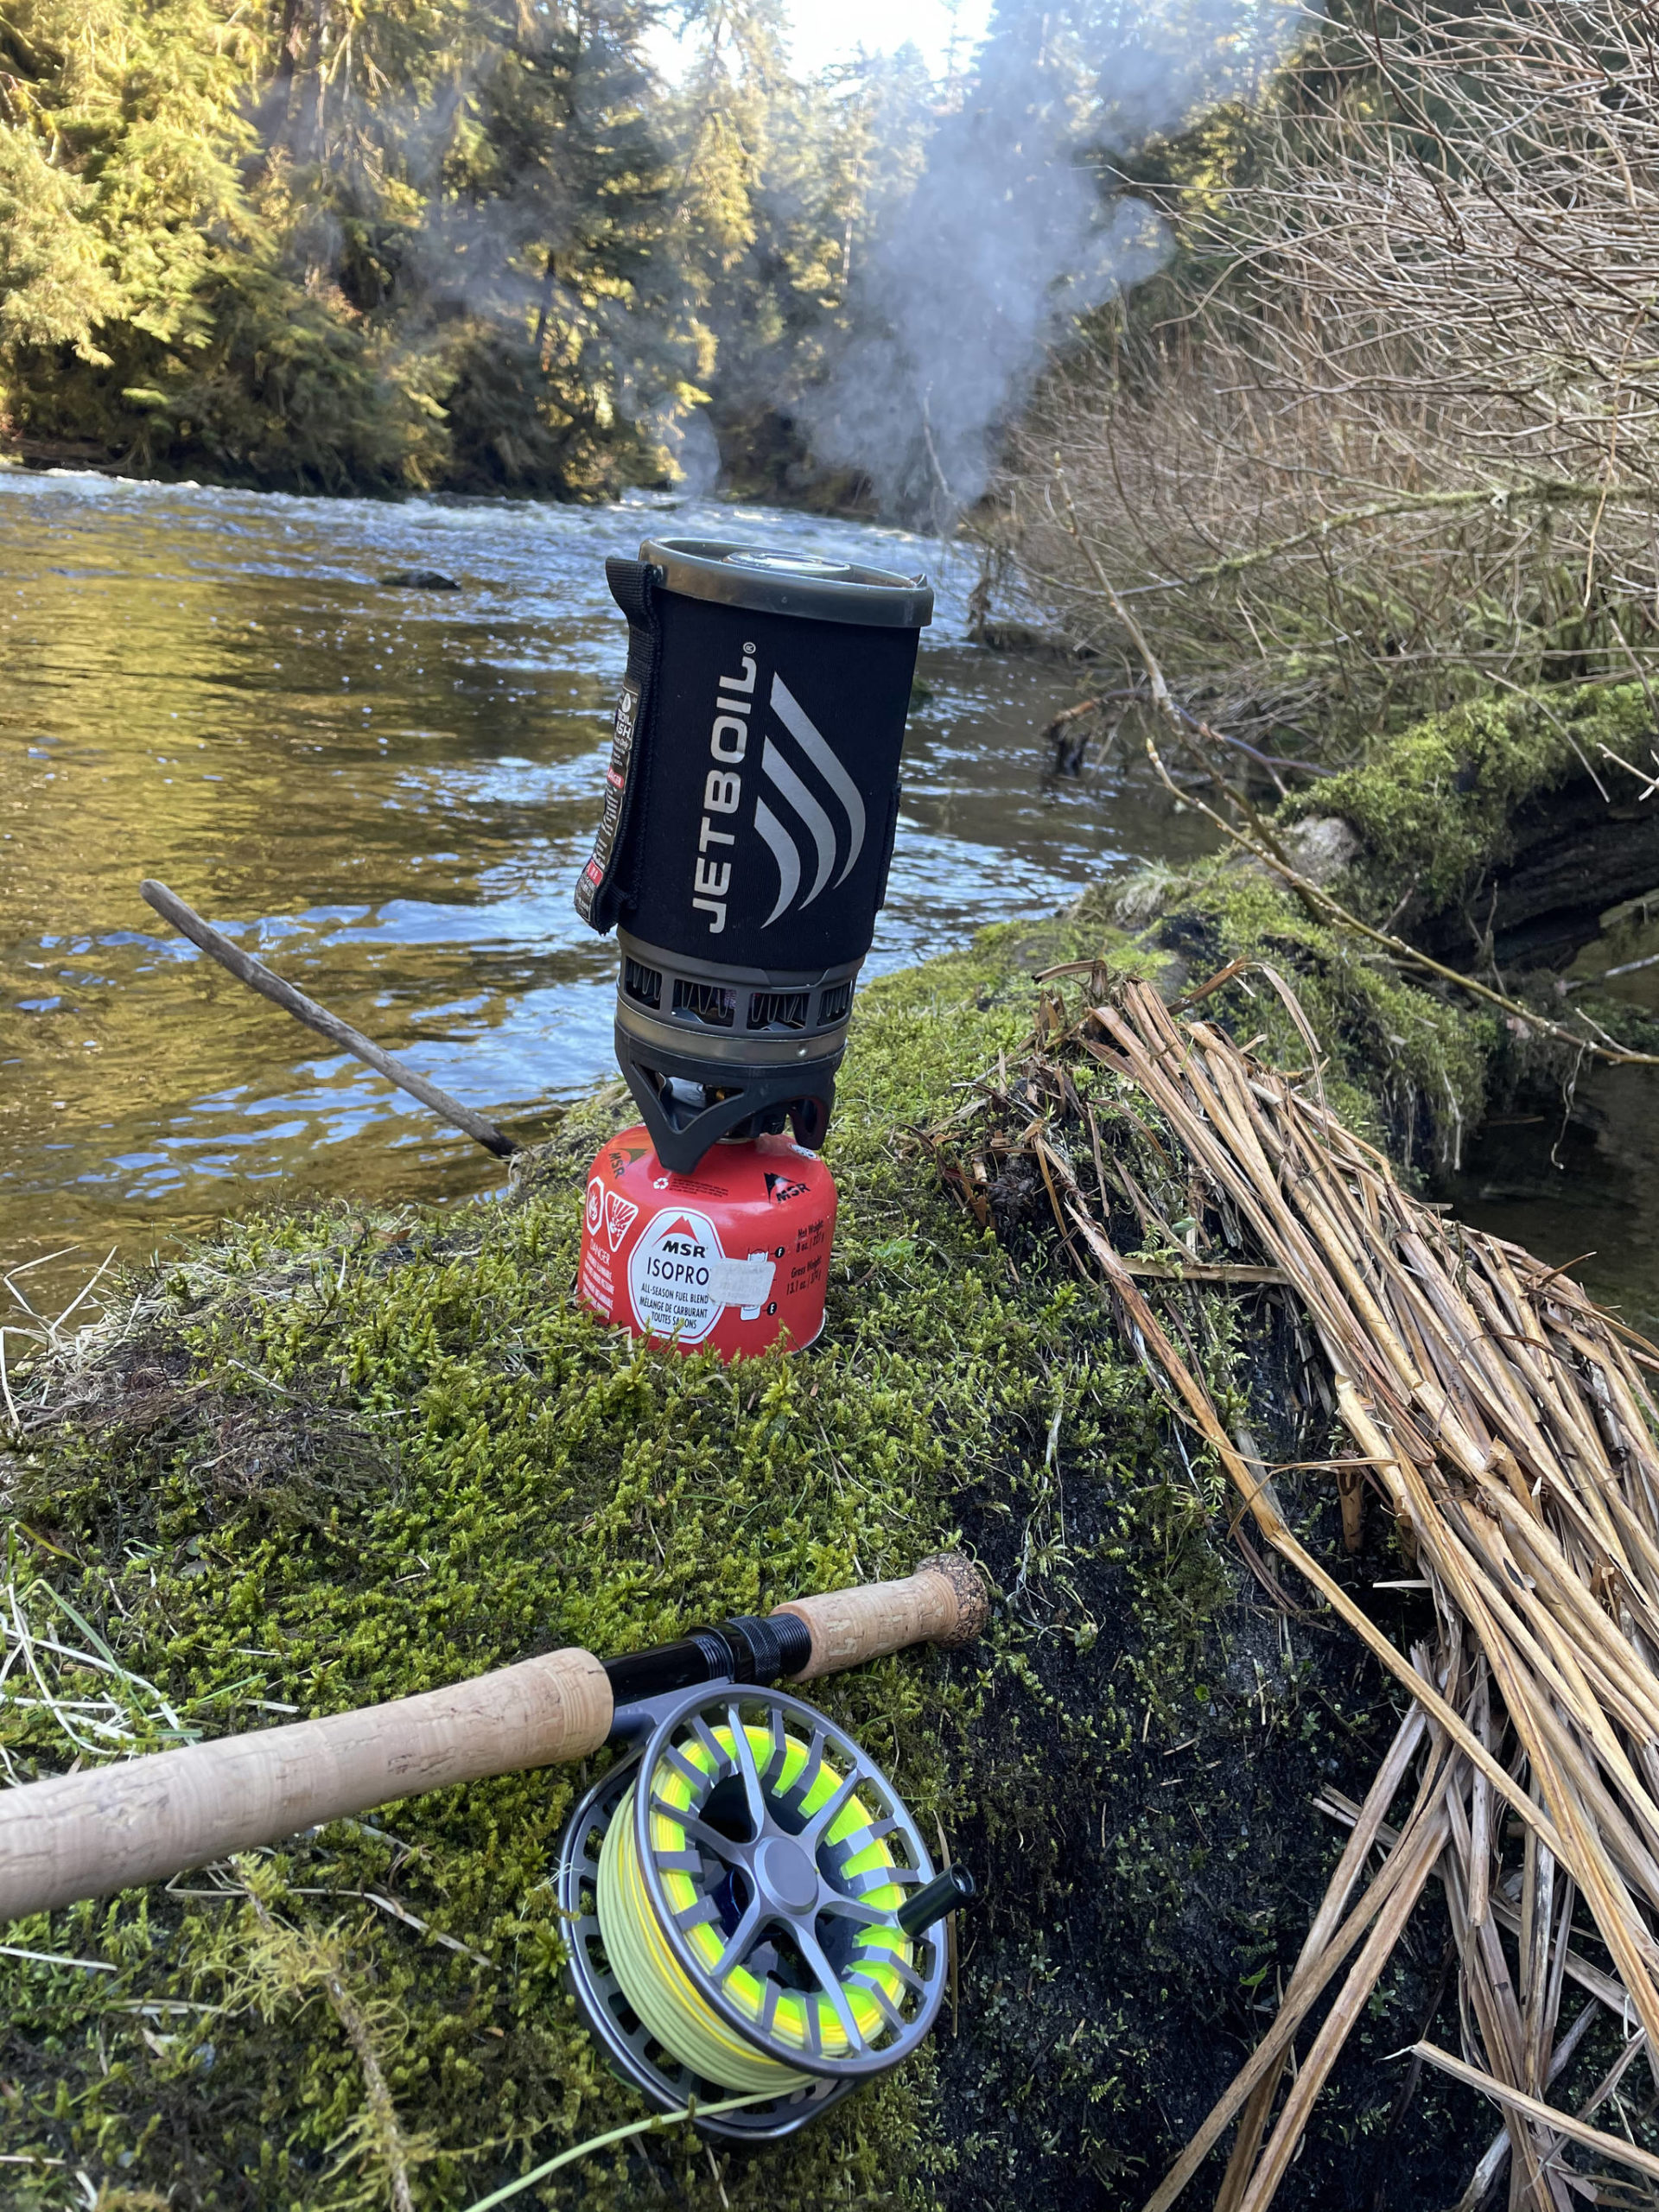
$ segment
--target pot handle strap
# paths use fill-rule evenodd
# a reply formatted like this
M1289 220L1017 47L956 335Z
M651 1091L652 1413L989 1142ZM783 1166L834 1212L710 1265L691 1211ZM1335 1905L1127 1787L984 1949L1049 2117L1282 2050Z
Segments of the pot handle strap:
M598 932L608 932L634 898L628 855L643 822L644 794L661 633L652 599L662 573L650 563L610 556L606 563L607 583L629 624L629 655L613 716L613 751L607 775L603 812L592 855L579 879L574 901L579 916Z

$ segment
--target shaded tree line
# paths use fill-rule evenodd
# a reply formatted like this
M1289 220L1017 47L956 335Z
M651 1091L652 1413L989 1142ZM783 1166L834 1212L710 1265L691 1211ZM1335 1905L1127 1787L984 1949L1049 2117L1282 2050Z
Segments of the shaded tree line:
M297 491L440 489L607 496L631 484L712 479L721 445L740 486L800 491L815 474L792 410L845 334L854 273L889 203L912 181L940 96L913 49L797 83L786 69L774 0L686 0L671 12L630 0L15 0L0 13L0 440L24 451ZM671 82L652 64L652 31L668 21L687 43L688 67Z

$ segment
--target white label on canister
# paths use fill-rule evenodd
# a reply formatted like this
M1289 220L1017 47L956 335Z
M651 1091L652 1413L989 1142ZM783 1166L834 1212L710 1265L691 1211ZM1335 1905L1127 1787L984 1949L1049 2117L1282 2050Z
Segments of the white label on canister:
M769 1299L775 1265L765 1254L741 1259L722 1259L715 1272L715 1285L722 1304L757 1309Z
M723 1253L716 1230L707 1217L692 1210L664 1210L651 1222L629 1256L629 1292L638 1320L652 1333L667 1338L677 1332L682 1344L698 1343L710 1332L726 1305L760 1306L769 1297L774 1262L767 1257L732 1260Z

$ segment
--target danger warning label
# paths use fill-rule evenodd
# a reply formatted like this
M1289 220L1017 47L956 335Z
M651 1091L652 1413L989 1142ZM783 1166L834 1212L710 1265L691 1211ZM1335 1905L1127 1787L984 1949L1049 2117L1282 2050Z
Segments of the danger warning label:
M639 1206L613 1191L605 1192L604 1212L605 1229L611 1252L616 1252L639 1211Z

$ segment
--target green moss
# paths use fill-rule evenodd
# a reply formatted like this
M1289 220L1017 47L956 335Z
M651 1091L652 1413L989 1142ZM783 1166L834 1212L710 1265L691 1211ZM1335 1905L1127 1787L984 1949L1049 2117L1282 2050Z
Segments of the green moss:
M158 1279L130 1286L142 1325L83 1381L98 1408L17 1465L13 1572L42 1631L55 1589L154 1692L121 1686L134 1741L168 1741L163 1699L188 1729L255 1726L276 1707L320 1713L419 1690L565 1642L612 1653L667 1638L697 1619L765 1609L788 1593L903 1571L951 1533L946 1497L965 1465L995 1466L1050 1417L1049 1362L1064 1353L1065 1313L1012 1290L1001 1255L899 1157L904 1124L948 1105L950 1073L1018 1045L1029 1010L1012 1002L1006 941L866 992L835 1152L844 1204L825 1351L738 1368L642 1351L572 1304L582 1119L613 1128L617 1109L578 1117L517 1202L454 1217L374 1217L352 1209L247 1222ZM23 1948L116 1962L116 1976L23 1963L17 1971L9 2142L128 2183L180 2186L186 2203L343 2204L375 2183L373 2145L342 2145L365 2092L337 2015L288 1954L322 1945L375 2020L387 2079L421 2150L423 2202L461 2205L503 2177L638 2113L601 2065L565 1999L548 1859L582 1777L551 1771L443 1792L333 1830L264 1863L264 1908L292 1936L274 1947L246 1897L135 1894L11 1929ZM755 2177L727 2177L731 2202L820 2203L921 2189L931 2071L925 2060L810 2133ZM887 1758L924 1816L955 1818L941 1719L964 1695L949 1663L906 1659L827 1687L824 1701ZM4 1740L19 1777L69 1764L58 1715L38 1706L6 1708ZM720 2200L702 2146L680 2137L651 2145L647 2166L696 2202ZM634 2202L641 2157L626 2150L582 2170L583 2201ZM99 1695L109 1676L68 1665L57 1694ZM389 1893L429 1926L425 1936L362 1900Z
M576 1309L570 1294L587 1156L625 1116L615 1094L572 1114L506 1202L442 1215L334 1208L245 1223L128 1291L99 1349L50 1381L63 1421L11 1465L10 1570L26 1618L124 1671L44 1657L42 1680L144 1745L354 1706L443 1683L565 1642L613 1654L800 1591L901 1572L942 1542L969 1542L1004 1593L988 1645L953 1657L913 1652L820 1686L823 1704L862 1738L986 1886L985 1904L963 1923L959 2007L924 2054L773 2152L715 2154L682 2132L617 2145L523 2196L525 2206L978 2207L1115 2201L1171 2156L1235 2067L1265 1961L1289 1963L1338 1838L1306 1816L1316 1779L1363 1791L1394 1717L1372 1669L1340 1639L1274 1622L1214 1527L1216 1478L1190 1459L1098 1300L1053 1249L1001 1246L950 1200L913 1133L959 1110L967 1082L1022 1046L1036 1005L1031 970L1096 950L1108 932L1086 912L1046 929L1012 926L861 994L830 1150L843 1201L825 1335L810 1354L740 1365L644 1351ZM61 2163L8 2168L7 2202L65 2212L84 2169L107 2205L323 2212L387 2202L390 2164L404 2159L423 2212L454 2207L641 2111L602 2066L565 1997L549 1856L596 1762L429 1794L223 1872L13 1925L11 1945L116 1971L14 1959L0 2087L8 2153ZM1405 1015L1261 884L1199 877L1184 924L1295 967L1340 1039ZM1395 2085L1340 2072L1286 2202L1319 2202L1354 2131ZM1189 1326L1230 1405L1236 1363L1289 1405L1290 1344L1242 1349L1225 1302L1194 1300ZM73 1710L12 1701L0 1734L18 1778L68 1765ZM1407 1980L1395 2041L1415 2032L1422 1991ZM1307 1459L1307 1439L1262 1428L1273 1457ZM370 2098L363 2044L384 2075L395 2127ZM1280 1019L1259 991L1251 1027Z
M1486 698L1435 715L1376 743L1363 766L1320 784L1287 809L1289 817L1335 813L1351 823L1367 850L1363 873L1385 910L1414 886L1421 910L1433 912L1454 901L1486 868L1507 857L1515 817L1527 804L1547 795L1586 761L1595 761L1599 745L1624 755L1652 729L1652 705L1635 684L1621 687L1586 687L1559 701L1519 694L1509 699Z

